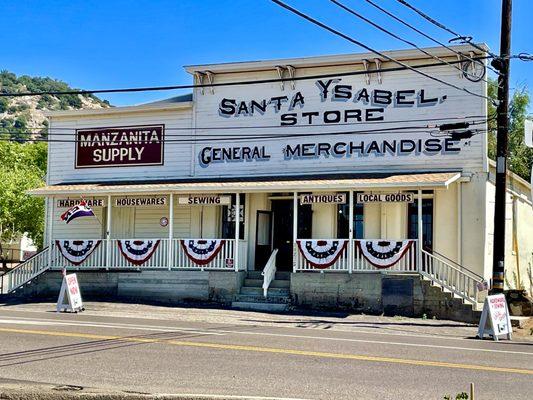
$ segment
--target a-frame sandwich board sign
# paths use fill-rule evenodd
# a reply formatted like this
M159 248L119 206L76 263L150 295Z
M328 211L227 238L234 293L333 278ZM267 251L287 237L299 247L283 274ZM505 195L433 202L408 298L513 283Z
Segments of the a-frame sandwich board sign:
M80 291L76 274L75 273L67 275L65 270L63 270L63 278L61 287L58 299L56 308L56 312L66 311L75 312L83 311L84 309Z
M482 340L486 334L494 339L493 340L498 341L501 337L511 340L512 338L512 328L509 310L506 301L505 296L501 294L487 296L484 303L483 309L479 324L477 336Z

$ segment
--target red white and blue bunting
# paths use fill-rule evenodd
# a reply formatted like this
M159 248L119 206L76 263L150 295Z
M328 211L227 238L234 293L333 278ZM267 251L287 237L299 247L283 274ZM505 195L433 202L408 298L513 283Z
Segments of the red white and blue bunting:
M329 240L311 240L298 240L297 242L300 252L307 262L315 268L322 269L326 269L335 263L343 253L347 246L348 240L343 239Z
M180 240L181 245L188 258L197 265L205 265L212 261L218 254L226 241L222 239L186 239L184 240Z
M413 242L409 240L392 241L380 240L359 240L357 243L364 258L375 267L382 269L391 267L399 261L409 249Z
M156 250L160 243L160 239L154 240L146 240L127 239L123 240L118 240L117 244L121 253L127 260L133 264L137 265L141 265L150 259Z
M83 263L101 243L101 240L56 240L56 244L62 256L74 265L79 265Z

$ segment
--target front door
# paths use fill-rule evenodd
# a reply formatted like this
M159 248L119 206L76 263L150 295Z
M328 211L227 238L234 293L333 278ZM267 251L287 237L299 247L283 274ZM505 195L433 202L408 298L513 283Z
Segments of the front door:
M293 200L272 200L273 224L273 248L278 250L276 262L277 269L281 271L288 271L292 270L293 242Z
M256 233L255 265L255 270L262 270L267 262L272 252L272 211L257 210Z

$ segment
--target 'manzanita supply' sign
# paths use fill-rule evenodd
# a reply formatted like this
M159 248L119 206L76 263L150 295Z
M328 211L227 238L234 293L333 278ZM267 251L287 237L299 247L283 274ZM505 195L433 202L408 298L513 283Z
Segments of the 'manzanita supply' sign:
M357 203L362 203L385 202L405 202L410 203L414 202L414 193L357 193Z
M147 126L108 127L104 128L82 129L76 131L76 159L75 164L76 168L84 168L113 166L163 165L163 157L164 125Z

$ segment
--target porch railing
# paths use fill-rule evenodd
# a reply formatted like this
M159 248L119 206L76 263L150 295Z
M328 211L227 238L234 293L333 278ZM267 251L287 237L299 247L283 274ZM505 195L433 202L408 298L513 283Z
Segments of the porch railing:
M194 262L186 255L180 242L182 240L192 240L189 238L173 239L171 243L170 239L140 239L136 238L128 240L159 240L158 246L150 258L140 265L131 262L122 254L118 245L118 241L123 239L92 239L100 240L100 244L95 248L88 258L78 265L75 265L63 257L55 241L52 245L51 269L60 269L65 268L85 270L98 269L198 269L233 270L237 269L235 265L235 239L224 239L225 242L220 251L213 260L204 265L199 265ZM239 240L239 261L238 270L246 270L247 250L247 241ZM173 254L170 258L169 253Z
M48 269L49 248L47 247L34 255L11 270L0 276L0 294L7 294L27 283Z
M263 294L265 298L267 297L268 289L271 283L275 279L276 269L277 271L276 264L276 257L279 249L274 249L267 262L261 274L263 277L263 284L262 286L263 290Z
M358 245L359 239L355 239L348 243L346 248L336 261L330 266L326 268L317 268L310 264L302 255L297 245L294 246L294 259L295 271L314 271L333 272L337 271L358 272L392 271L396 272L417 273L417 239L408 240L412 243L407 250L397 262L386 268L379 268L373 265L364 257ZM322 239L325 240L338 240L336 239ZM379 239L386 241L388 239ZM390 239L391 242L396 239Z

